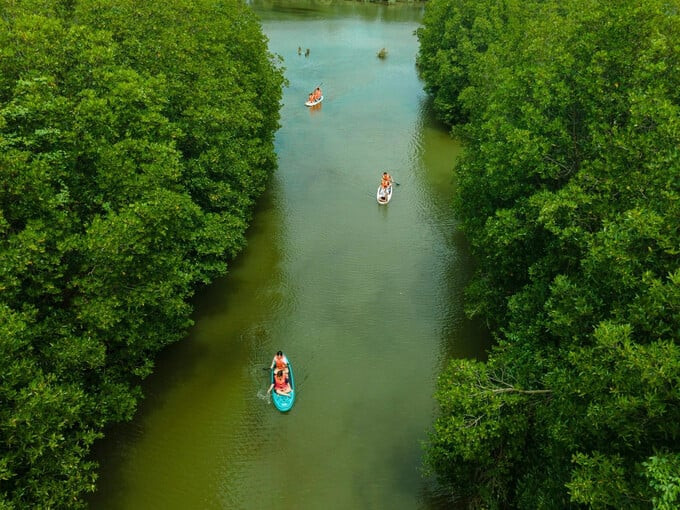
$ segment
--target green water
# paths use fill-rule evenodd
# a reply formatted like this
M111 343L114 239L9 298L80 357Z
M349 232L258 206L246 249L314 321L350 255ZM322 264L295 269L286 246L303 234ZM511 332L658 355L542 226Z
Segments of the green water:
M97 492L89 501L93 509L415 509L451 508L445 495L421 473L424 441L435 413L433 395L437 373L450 356L481 356L486 346L483 334L463 318L461 298L471 265L449 204L456 190L450 171L461 148L433 118L415 68L417 40L413 33L422 16L422 5L384 5L334 2L255 2L251 4L261 18L273 52L282 55L288 81L276 144L280 167L259 206L248 236L248 248L230 268L229 276L200 291L195 301L195 324L186 339L163 352L144 388L146 397L132 423L113 428L97 446L96 455L102 466ZM279 348L293 361L297 386L296 406L287 414L280 414L265 398L269 362ZM382 170L389 169L398 183L390 205L378 205L374 197ZM325 99L319 110L304 107L309 91L321 81ZM384 46L388 58L376 58Z

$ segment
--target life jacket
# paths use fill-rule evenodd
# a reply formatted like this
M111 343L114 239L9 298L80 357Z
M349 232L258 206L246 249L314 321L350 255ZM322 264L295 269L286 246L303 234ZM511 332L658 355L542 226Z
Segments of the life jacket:
M277 375L275 375L274 380L275 389L284 389L287 387L288 383L288 378L283 375L280 377Z
M384 188L387 188L390 184L391 183L391 179L389 175L385 176L384 175L381 182L381 186Z
M286 359L283 355L281 358L277 357L275 357L275 365L277 369L283 369L287 367L287 364Z

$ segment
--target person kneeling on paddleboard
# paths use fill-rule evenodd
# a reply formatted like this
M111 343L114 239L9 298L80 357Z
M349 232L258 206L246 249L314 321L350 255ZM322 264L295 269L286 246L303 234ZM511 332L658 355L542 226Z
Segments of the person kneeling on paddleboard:
M266 393L270 393L273 388L277 394L284 395L288 395L292 390L288 377L284 374L283 370L279 370L274 376L274 382L272 383Z

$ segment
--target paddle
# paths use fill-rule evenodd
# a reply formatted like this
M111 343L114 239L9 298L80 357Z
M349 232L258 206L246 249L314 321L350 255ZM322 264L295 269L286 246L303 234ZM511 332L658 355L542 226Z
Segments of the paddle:
M393 179L391 179L391 183L396 185L398 186L401 184L397 182Z

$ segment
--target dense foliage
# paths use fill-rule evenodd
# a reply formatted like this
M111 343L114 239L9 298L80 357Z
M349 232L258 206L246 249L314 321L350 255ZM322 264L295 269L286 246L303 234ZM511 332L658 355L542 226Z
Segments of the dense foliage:
M466 142L466 155L455 171L461 189L455 205L479 264L467 294L468 313L485 319L497 341L486 363L456 359L441 376L437 397L441 410L428 446L428 464L451 489L452 495L475 507L560 508L582 506L602 508L678 508L680 499L680 3L676 0L633 1L558 0L430 0L419 35L421 46L418 62L437 109Z
M181 337L190 323L188 299L194 286L226 272L226 261L244 246L244 233L255 202L276 165L272 138L277 128L283 74L269 53L257 19L239 0L180 0L0 0L0 508L74 508L82 506L83 493L94 489L95 467L87 454L107 423L131 418L140 394L139 381L151 371L156 352Z

